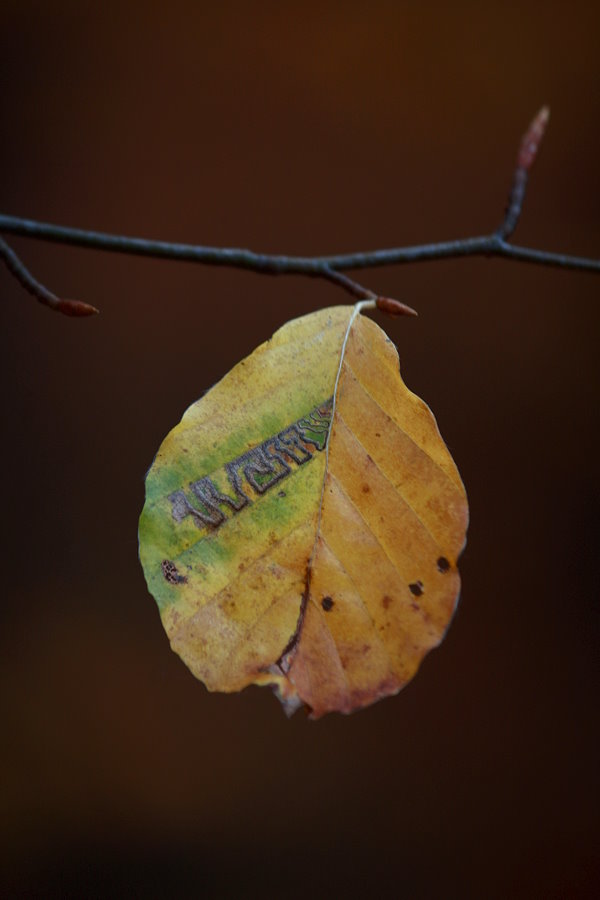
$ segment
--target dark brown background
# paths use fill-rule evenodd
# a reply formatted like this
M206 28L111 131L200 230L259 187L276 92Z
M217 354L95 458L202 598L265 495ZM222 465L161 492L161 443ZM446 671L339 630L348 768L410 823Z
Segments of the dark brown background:
M44 310L0 271L2 388L2 589L1 686L2 853L10 892L32 896L592 897L600 887L597 850L599 627L598 327L600 278L492 260L468 260L375 270L362 276L367 285L418 307L420 320L381 321L399 346L405 380L431 405L468 488L472 516L460 608L447 638L404 692L354 716L286 720L270 692L252 689L238 696L209 695L170 650L137 560L137 518L143 505L143 476L162 438L192 401L287 319L347 299L325 283L103 254L13 239L24 260L51 289L101 306L96 320L70 321ZM3 211L49 221L158 238L306 254L373 248L477 234L494 227L501 215L519 135L543 101L552 106L551 127L532 181L517 240L546 248L600 256L600 9L579 0L566 4L397 3L159 4L3 1L1 30Z

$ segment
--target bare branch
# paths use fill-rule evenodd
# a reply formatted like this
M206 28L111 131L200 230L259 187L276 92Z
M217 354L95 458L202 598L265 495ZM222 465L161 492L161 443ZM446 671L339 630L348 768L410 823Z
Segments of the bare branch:
M15 253L4 240L0 237L0 254L9 270L25 289L34 296L37 300L55 311L74 317L83 317L96 314L100 311L86 302L59 298L48 290L32 276Z
M533 120L522 140L503 222L493 234L438 243L328 256L305 257L256 253L248 249L210 247L150 240L71 228L0 214L0 231L69 245L151 257L246 269L260 273L275 275L292 274L323 278L339 285L354 297L376 300L380 308L385 309L389 298L379 298L377 294L345 275L341 270L368 268L471 256L497 256L539 265L600 273L600 260L578 257L509 244L507 239L515 230L522 209L529 173L538 151L549 117L549 109L544 106ZM60 300L35 280L4 241L0 240L0 253L12 273L37 299L56 310L71 315L88 315L97 311L93 306L76 301ZM415 314L414 310L396 301L390 301L396 314Z
M346 275L340 272L326 266L315 274L315 277L323 277L341 286L351 294L359 299L375 299L376 295L371 290L364 287L360 284Z

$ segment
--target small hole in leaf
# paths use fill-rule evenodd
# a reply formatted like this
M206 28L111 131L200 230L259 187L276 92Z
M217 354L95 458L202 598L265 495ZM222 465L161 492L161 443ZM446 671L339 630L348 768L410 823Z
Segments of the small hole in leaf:
M419 580L410 584L409 587L410 590L414 596L420 596L424 591L423 583Z
M334 602L331 597L327 596L322 599L321 603L322 607L325 611L329 611L334 607Z
M443 573L447 572L449 570L450 566L448 559L442 556L438 558L437 563L437 567L440 572Z

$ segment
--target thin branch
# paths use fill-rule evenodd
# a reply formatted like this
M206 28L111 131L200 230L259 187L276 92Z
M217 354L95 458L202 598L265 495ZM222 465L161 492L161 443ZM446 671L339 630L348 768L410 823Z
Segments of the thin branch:
M314 277L324 277L329 280L345 289L351 294L359 299L375 299L376 296L370 289L366 288L348 276L340 272L324 266L323 271L319 270Z
M600 273L600 260L578 257L510 244L507 239L512 235L520 217L530 170L537 155L549 116L549 109L545 106L535 117L522 140L504 218L498 229L493 234L438 243L328 256L305 257L256 253L246 249L211 247L142 239L71 228L0 214L0 231L70 245L150 257L193 262L209 265L235 267L273 275L292 274L324 278L337 284L354 296L363 299L378 299L377 294L343 274L341 270L360 269L469 256L497 256L533 264ZM30 292L53 309L72 315L86 315L97 311L94 307L74 301L59 300L32 277L9 247L2 241L0 252L10 270ZM414 314L413 310L393 300L395 313Z
M600 271L600 260L572 256L509 244L496 233L482 236L428 244L327 256L309 257L259 254L250 250L212 247L148 240L64 227L0 214L0 231L17 235L77 246L143 256L246 269L267 274L293 274L329 278L328 270L359 269L469 256L502 256L516 258L524 262L590 271Z
M529 172L535 160L545 132L549 118L550 112L548 107L544 106L533 120L521 143L518 154L516 167L505 213L505 217L497 232L498 236L504 240L511 236L515 229L519 219L526 192Z
M326 257L315 257L314 260L332 269L358 269L428 261L442 259L477 256L494 256L505 257L540 265L594 272L600 272L600 260L579 257L510 244L496 233L488 235L429 244ZM0 217L0 231L2 228L2 217Z
M365 288L359 283L338 271L325 267L323 271L319 271L318 276L326 278L346 289L351 294L361 300L373 300L379 309L393 316L407 315L412 316L417 316L418 314L413 308L397 300L385 297L379 296L369 289Z
M0 254L9 270L22 286L40 302L53 310L70 316L79 317L96 314L100 311L89 304L79 301L59 298L48 290L32 276L15 253L4 240L0 237Z

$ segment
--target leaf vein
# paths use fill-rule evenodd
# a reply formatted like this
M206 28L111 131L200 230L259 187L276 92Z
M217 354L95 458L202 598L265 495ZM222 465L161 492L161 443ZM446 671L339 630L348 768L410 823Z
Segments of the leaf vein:
M297 531L306 526L307 523L304 520L272 544L261 554L252 560L251 564L249 565L233 579L227 582L226 586L207 598L206 602L197 608L187 617L174 635L173 639L177 638L190 620L192 619L197 612L203 611L215 605L222 596L231 591L232 587L234 587L254 569L257 564L261 562L264 558L272 554L274 548L281 544L293 535Z
M412 443L417 450L430 459L436 468L440 470L456 492L462 496L462 492L460 487L447 471L443 468L430 452L423 447L414 437L404 430L377 400L367 388L349 362L346 362L346 366L352 376L363 391L370 399L384 414L396 429Z
M378 471L391 487L397 495L418 521L430 537L437 548L441 550L441 545L430 529L414 508L382 469L377 465ZM355 433L348 425L340 414L338 414L338 420L348 432L364 452L367 456L371 456ZM377 461L371 457L375 463Z
M390 671L394 672L391 655L386 643L380 634L378 633L376 623L371 611L360 589L353 578L344 565L340 557L323 537L320 537L323 543L335 559L346 576L351 583L365 611L371 620L373 633L385 652L389 665Z
M336 484L346 500L356 511L364 523L369 533L373 538L398 575L402 577L402 574L384 546L372 529L369 523L359 508L348 493L339 479L332 473L329 475ZM421 614L425 620L424 610L420 610Z

